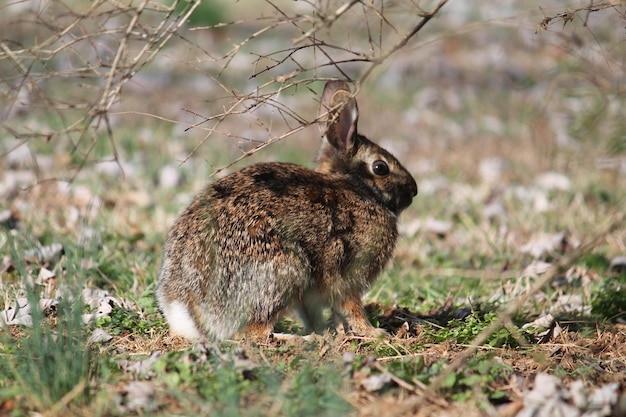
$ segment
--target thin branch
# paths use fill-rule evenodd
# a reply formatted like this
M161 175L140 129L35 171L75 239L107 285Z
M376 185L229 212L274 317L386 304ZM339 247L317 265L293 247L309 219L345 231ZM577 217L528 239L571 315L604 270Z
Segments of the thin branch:
M363 82L367 79L374 69L388 59L392 55L402 48L405 47L409 40L417 34L432 18L438 14L442 7L446 4L448 0L441 0L431 12L423 15L419 23L403 38L400 41L384 54L373 60L370 66L361 76L358 83L357 90L359 89Z
M545 16L540 23L536 26L535 33L536 34L540 31L544 31L548 29L548 27L556 22L562 22L564 28L567 24L567 23L572 22L577 14L581 12L586 12L584 20L584 25L586 26L591 13L610 8L616 8L624 5L623 1L617 0L611 0L598 3L592 4L563 12L550 16Z
M327 16L321 15L312 28L306 32L301 36L293 40L293 44L296 45L315 34L319 30L323 28L330 28L333 24L336 21L353 6L362 0L352 0L339 7L331 14Z

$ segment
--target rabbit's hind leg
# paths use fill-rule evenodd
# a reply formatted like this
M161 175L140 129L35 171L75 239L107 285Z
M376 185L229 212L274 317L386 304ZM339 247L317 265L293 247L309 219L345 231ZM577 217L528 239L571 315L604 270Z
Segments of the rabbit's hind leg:
M274 326L274 321L267 323L250 323L245 326L240 332L240 336L243 338L254 341L265 341L269 339L272 335Z
M295 308L304 325L304 334L318 333L322 333L327 327L322 313L325 302L321 296L317 291L309 290L307 294L299 301Z

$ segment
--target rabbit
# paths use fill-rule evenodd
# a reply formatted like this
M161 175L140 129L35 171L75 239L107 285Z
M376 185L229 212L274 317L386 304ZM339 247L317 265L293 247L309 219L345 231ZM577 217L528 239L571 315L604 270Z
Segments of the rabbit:
M320 118L326 127L315 170L295 164L276 162L254 164L217 180L201 191L173 224L167 235L156 285L156 297L173 333L194 341L210 340L217 341L234 337L267 338L272 334L274 323L286 309L294 307L302 320L305 332L323 332L327 326L322 314L323 307L330 307L332 320L347 333L367 337L376 337L387 332L371 325L366 315L361 298L391 258L398 236L398 214L410 205L418 190L415 180L393 155L357 132L358 107L345 81L328 81L325 86L320 105Z

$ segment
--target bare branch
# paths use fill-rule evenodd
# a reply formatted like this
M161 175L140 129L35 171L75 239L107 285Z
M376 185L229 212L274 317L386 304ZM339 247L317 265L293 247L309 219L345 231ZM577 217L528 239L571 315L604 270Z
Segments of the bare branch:
M192 156L216 134L251 145L243 153L242 158L294 134L317 122L283 100L298 91L313 91L318 81L334 78L354 79L357 91L373 70L409 42L447 1L441 0L433 11L426 13L416 4L410 3L418 23L406 13L395 13L382 3L370 1L329 1L318 4L310 2L295 11L266 0L275 16L263 16L207 26L187 27L187 22L201 2L177 0L169 7L153 0L141 0L130 4L116 1L95 0L81 9L63 2L42 2L39 9L25 15L23 23L32 29L36 41L26 45L9 38L0 41L0 65L4 71L0 83L0 101L5 102L0 125L5 132L21 140L45 137L48 141L62 137L69 145L68 150L79 159L71 179L87 164L95 161L90 156L98 143L103 143L116 161L120 158L114 137L113 108L122 104L123 91L138 74L158 56L166 57L198 74L202 74L223 92L220 98L209 97L209 111L184 110L187 114L199 118L184 131L200 130L204 135L196 144L187 158ZM253 123L266 137L260 142L259 136L249 137L237 128L237 118ZM198 39L212 37L217 31L226 31L235 39L233 43L222 40L209 47ZM195 56L186 60L167 48L174 38ZM230 79L232 73L241 73L243 68L248 70L247 80L254 80L255 85L243 85ZM140 115L148 112L122 108L115 111L116 115ZM37 127L36 120L58 120L55 128ZM176 121L175 116L153 115L155 119ZM284 47L286 36L291 46ZM204 100L197 96L198 107Z
M442 7L446 4L448 0L441 0L433 10L429 13L425 13L422 18L414 28L395 45L385 53L373 60L372 64L361 77L359 85L368 77L374 69L407 44L411 38L415 36L436 14L438 14Z
M586 26L591 13L610 8L616 8L624 5L622 1L618 0L611 0L598 3L591 2L589 5L577 8L573 10L569 10L550 16L545 16L535 29L535 34L540 31L544 31L548 29L548 27L556 22L562 22L564 28L569 22L572 22L577 15L582 12L585 12L584 25Z

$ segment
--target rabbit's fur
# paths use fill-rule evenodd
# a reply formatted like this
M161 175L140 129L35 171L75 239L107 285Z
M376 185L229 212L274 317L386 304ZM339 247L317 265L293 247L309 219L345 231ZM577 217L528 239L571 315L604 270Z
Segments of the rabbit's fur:
M410 204L417 191L417 185L405 168L388 152L356 132L358 107L345 82L331 81L326 84L321 102L320 113L326 121L325 134L315 170L288 163L262 163L250 166L216 181L199 194L171 227L164 247L156 291L158 302L168 321L172 332L192 340L204 339L219 340L231 337L240 330L243 336L268 337L279 315L291 306L297 309L307 331L322 331L325 326L321 309L330 305L334 320L348 332L364 336L376 336L384 332L369 323L360 298L391 258L398 236L397 215Z

